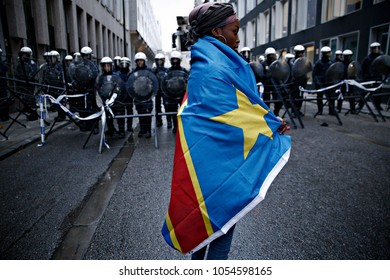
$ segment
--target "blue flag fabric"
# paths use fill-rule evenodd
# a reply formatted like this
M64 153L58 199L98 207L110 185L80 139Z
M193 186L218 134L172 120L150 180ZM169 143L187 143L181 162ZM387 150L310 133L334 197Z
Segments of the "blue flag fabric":
M261 100L256 85L255 78L250 66L241 56L228 46L209 36L205 36L191 47L191 69L188 85L188 95L178 114L178 128L170 202L165 222L162 229L162 234L169 245L183 253L191 253L203 247L226 232L241 218L263 200L270 185L288 160L291 147L290 137L278 133L281 122Z

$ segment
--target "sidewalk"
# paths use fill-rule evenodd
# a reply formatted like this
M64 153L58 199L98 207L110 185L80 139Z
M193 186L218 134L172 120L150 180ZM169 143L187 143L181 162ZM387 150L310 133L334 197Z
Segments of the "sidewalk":
M35 143L39 144L41 140L40 129L40 120L32 121L27 121L27 117L22 113L11 126L12 120L11 118L7 121L1 122L2 128L0 128L0 160L2 160L22 149L28 145ZM45 132L47 133L51 127L54 122L54 118L57 116L57 112L49 112L49 116L46 120L49 124L45 124ZM71 121L67 120L68 121L56 122L51 132L52 133L57 130L71 123ZM18 115L18 113L12 113L10 116L15 119Z

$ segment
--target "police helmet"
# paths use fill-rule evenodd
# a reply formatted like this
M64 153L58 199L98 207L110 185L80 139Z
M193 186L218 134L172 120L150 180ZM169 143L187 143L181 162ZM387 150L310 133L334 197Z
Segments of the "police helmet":
M155 60L160 59L165 60L165 56L161 53L159 53L155 56Z
M320 52L322 53L326 53L331 52L331 51L330 47L326 46L325 46L321 48Z
M89 54L92 54L93 52L91 48L87 46L86 46L84 47L80 50L81 55L82 54L87 54L85 55Z
M373 42L370 46L370 48L374 48L379 47L382 45L378 42Z
M124 68L130 67L131 63L131 60L127 57L122 57L120 61L120 65L123 69Z
M251 52L250 51L252 50L248 47L243 47L242 49L241 47L240 53L247 51Z
M336 50L335 53L335 55L340 55L344 53L340 50Z
M294 55L290 53L288 53L285 55L285 59L288 60L294 58Z
M344 56L349 55L353 55L353 52L351 50L347 49L342 52L342 53Z
M28 47L25 46L21 48L20 51L21 53L25 53L29 55L30 56L32 56L32 49Z
M305 51L305 50L304 46L300 45L296 45L294 48L295 53L296 52L300 52Z
M141 52L137 52L134 57L134 61L140 60L144 60L145 62L147 61L147 57L146 57L145 53Z
M173 51L171 54L171 59L175 59L174 58L181 60L182 58L182 56L180 52L178 51Z
M265 54L266 56L271 55L271 54L276 55L276 50L274 48L270 47L265 50Z
M49 53L50 56L55 57L59 59L60 57L60 55L58 51L54 50L53 50L50 52Z
M73 58L71 55L66 55L65 58L66 61L70 61L74 59Z
M100 62L100 64L106 64L111 63L112 65L113 61L110 57L103 57Z

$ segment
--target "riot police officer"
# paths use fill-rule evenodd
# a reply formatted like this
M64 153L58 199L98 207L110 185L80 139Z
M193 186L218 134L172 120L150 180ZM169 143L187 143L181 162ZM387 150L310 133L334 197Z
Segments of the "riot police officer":
M69 66L73 61L73 57L70 55L66 55L64 59L65 59L66 66L69 67Z
M242 49L241 47L240 53L243 58L249 63L250 62L251 50L249 47L243 47Z
M99 95L103 102L104 103L112 98L114 94L116 94L116 98L113 103L110 107L114 115L123 115L125 110L123 104L120 104L116 101L121 101L122 93L122 81L118 75L113 75L113 60L109 57L103 57L100 62L101 70L101 74L98 78L96 87ZM113 117L110 112L107 112L107 131L105 132L107 137L111 137L118 133L119 138L125 138L124 119L122 118L117 119L118 131L115 129Z
M306 74L298 79L294 79L294 77L291 81L292 83L290 88L290 92L292 96L294 99L294 103L299 115L303 116L303 112L302 114L301 109L303 102L303 100L295 100L298 99L303 99L303 96L299 88L300 87L306 88L308 79ZM300 58L304 57L305 51L305 49L303 45L296 45L294 48L294 57L291 61L291 66Z
M74 62L69 69L74 93L79 94L85 94L85 97L77 98L71 98L69 104L72 105L74 110L79 111L80 117L84 118L89 116L94 113L98 110L94 93L94 88L96 79L98 75L98 68L92 60L92 55L93 53L91 48L85 45L80 51L80 56L78 52L74 54ZM83 131L88 131L92 130L93 126L94 120L84 120L79 122L80 130ZM99 132L97 127L95 127L94 134L98 134Z
M140 126L140 130L138 134L138 137L143 137L144 135L146 139L152 138L151 137L151 127L152 117L150 116L141 116L143 117L139 117ZM137 52L134 57L134 60L136 64L136 67L133 72L134 73L141 70L145 70L149 71L154 75L153 71L148 67L147 67L146 63L147 59L145 53L141 52ZM149 114L152 112L153 108L153 101L151 98L150 100L141 102L136 99L134 101L136 109L139 115L140 114Z
M375 58L376 58L381 55L381 49L380 51L381 45L377 42L373 42L370 46L370 54L363 59L362 64L362 70L363 80L366 81L381 81L383 77L379 76L373 76L370 70L371 65ZM379 110L382 110L381 103L381 98L380 96L376 97L371 95L374 106ZM364 103L365 102L361 101L359 103L359 109L361 109Z
M178 51L173 51L170 58L171 66L167 71L167 75L168 74L173 71L181 71L188 75L188 71L183 67L181 67L182 54ZM177 112L178 108L181 104L184 96L184 91L179 98L172 98L168 96L164 95L164 104L165 110L168 114L169 113ZM170 129L171 127L173 133L176 133L177 129L177 118L176 114L172 115L167 115L167 128ZM173 124L173 128L172 128L172 124Z
M113 60L114 70L113 68L113 73L115 74L119 72L120 70L120 65L121 57L119 56L115 56Z
M271 77L267 77L267 73L272 63L277 60L277 56L276 51L274 48L270 47L265 50L265 59L262 63L264 70L264 77L262 82L264 85L263 99L267 101L265 103L269 108L270 106L271 95L275 100L278 99L278 98L275 91L274 82L276 82L271 79ZM274 113L278 116L280 110L282 106L282 102L276 102L274 105Z
M348 69L349 65L353 62L352 59L353 53L351 50L347 49L342 52L343 58L341 61L344 65L344 72L343 79L351 79L348 75ZM349 96L348 100L350 105L350 112L351 114L355 114L355 99ZM347 88L345 84L343 84L340 89L343 94L343 96L347 96L354 95L349 92L347 92ZM341 112L343 101L343 99L338 99L337 102L337 109L339 113ZM348 87L349 91L353 91L354 87L350 86L352 87Z
M164 54L160 53L158 53L155 57L155 65L154 72L157 77L159 81L159 86L155 99L155 108L157 116L156 119L156 125L157 127L161 127L163 123L162 120L162 116L160 115L162 111L161 104L162 106L162 100L163 96L161 86L161 82L165 75L167 74L168 68L165 67L165 58Z
M7 87L7 81L4 79L0 79L0 121L5 121L9 120L9 105ZM0 49L0 77L6 77L8 69L8 67L5 59L3 59L3 52L1 48Z
M323 46L320 51L321 55L320 59L318 59L314 65L312 73L313 80L315 87L316 90L323 88L327 86L325 76L326 72L332 63L331 56L331 51L330 47L326 46ZM317 106L318 110L317 114L320 115L323 113L323 98L324 94L323 92L319 92L318 94L317 92ZM331 110L330 105L329 107L329 113L330 115L334 114ZM328 93L325 93L330 95L329 91Z
M127 115L132 115L133 113L133 109L134 101L132 97L128 94L125 94L126 92L126 83L129 77L131 70L131 60L127 57L122 57L120 61L120 71L115 73L114 71L114 75L118 75L121 79L123 83L122 86L122 94L124 94L124 105L126 112ZM133 125L133 119L134 118L131 117L127 118L127 131L132 132L133 132L132 123Z
M337 50L336 49L335 54L334 62L342 62L342 60L343 52L341 50Z
M64 75L62 66L60 61L60 57L59 53L55 50L48 52L47 64L44 65L41 69L41 83L55 87L64 87ZM62 121L66 119L66 114L57 104L53 104L50 110L58 111L58 115L56 118L57 121ZM47 93L56 98L63 93L63 91L56 89L49 88Z
M28 121L33 121L38 119L38 115L36 111L37 108L35 94L35 86L28 83L29 82L37 82L38 66L32 58L32 52L31 48L25 46L20 49L19 58L15 73L17 79L25 81L25 84L20 86L20 92L21 94L20 99L23 104L22 112L26 114Z

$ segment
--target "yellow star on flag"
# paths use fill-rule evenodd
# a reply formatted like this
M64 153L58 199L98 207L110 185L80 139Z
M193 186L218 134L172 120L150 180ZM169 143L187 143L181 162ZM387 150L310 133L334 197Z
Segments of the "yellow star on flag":
M249 153L255 144L258 138L258 135L261 134L266 136L272 139L272 131L263 117L269 112L258 104L252 104L246 95L237 89L236 88L236 92L238 108L231 111L215 117L210 118L211 120L240 128L242 129L244 138L244 159L246 159Z

